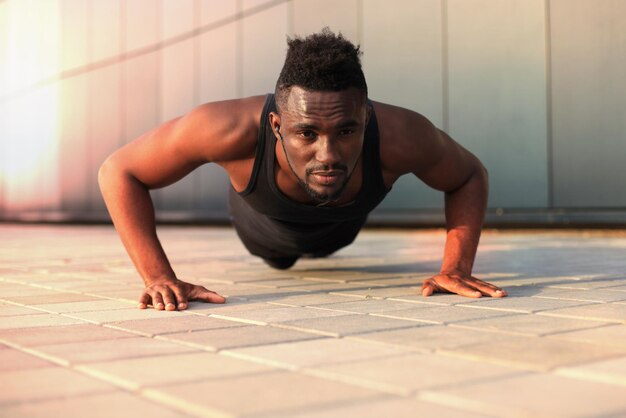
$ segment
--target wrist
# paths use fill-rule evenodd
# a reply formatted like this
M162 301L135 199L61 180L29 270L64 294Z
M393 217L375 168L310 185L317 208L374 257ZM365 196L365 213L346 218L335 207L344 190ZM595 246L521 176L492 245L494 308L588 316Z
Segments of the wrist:
M467 269L459 267L442 267L439 272L439 274L446 275L471 276L471 269Z
M165 275L155 276L145 277L143 278L144 284L147 287L155 284L168 283L172 283L178 281L174 274L170 274L172 275Z

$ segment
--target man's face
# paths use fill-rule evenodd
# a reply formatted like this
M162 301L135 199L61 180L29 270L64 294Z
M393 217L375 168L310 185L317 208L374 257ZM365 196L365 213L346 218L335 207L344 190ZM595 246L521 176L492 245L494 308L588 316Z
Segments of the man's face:
M309 91L296 86L290 89L288 97L281 107L281 115L271 114L271 122L278 139L282 138L282 145L291 170L300 184L314 201L321 203L331 202L338 199L348 183L357 163L363 147L364 133L369 113L365 96L362 92L353 88L337 92L327 91Z

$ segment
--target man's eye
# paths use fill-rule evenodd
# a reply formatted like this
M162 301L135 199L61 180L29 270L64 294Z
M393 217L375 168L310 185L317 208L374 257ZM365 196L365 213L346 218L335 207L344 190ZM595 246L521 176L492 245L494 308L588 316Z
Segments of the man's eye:
M300 131L300 136L305 137L303 138L311 139L315 137L315 133L312 131L302 131L301 133Z
M344 129L340 131L340 135L350 135L354 133L355 131L352 129Z

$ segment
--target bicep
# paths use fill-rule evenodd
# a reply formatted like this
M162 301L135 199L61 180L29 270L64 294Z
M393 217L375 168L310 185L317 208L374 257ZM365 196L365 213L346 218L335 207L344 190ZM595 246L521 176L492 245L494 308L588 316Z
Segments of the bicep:
M455 141L443 131L433 127L433 131L423 140L431 142L423 147L427 151L419 158L418 158L412 171L415 175L431 187L438 190L448 192L456 190L468 181L468 180L481 165L477 158Z
M203 163L201 156L197 154L194 142L198 142L199 138L185 137L181 124L185 123L179 118L168 122L144 134L121 148L109 157L110 162L118 169L135 178L149 188L158 188L166 186L175 182Z
M246 135L245 128L248 125L245 112L233 111L237 104L216 103L200 106L184 116L167 122L127 144L110 156L107 163L133 177L151 189L163 187L176 182L204 163L221 161L236 157L234 153L238 144L244 142L238 140Z
M426 117L410 110L383 104L377 104L376 111L380 118L381 135L387 139L381 150L381 158L388 171L393 172L392 179L411 172L429 186L440 191L452 191L462 186L471 176L476 168L481 166L479 161L470 152L465 149L444 132L435 127Z

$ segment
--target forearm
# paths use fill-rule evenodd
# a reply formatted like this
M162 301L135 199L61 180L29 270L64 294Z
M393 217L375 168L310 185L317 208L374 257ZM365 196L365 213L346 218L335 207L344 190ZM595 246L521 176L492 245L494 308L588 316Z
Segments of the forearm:
M456 190L445 194L445 210L447 229L447 234L441 271L445 273L451 272L471 275L479 241L487 203L488 191L488 178L486 170L480 164L465 184Z
M174 273L156 234L154 207L147 187L132 176L120 169L110 162L105 162L99 172L99 183L102 194L115 227L127 251L137 270L146 284L162 278L176 278Z

